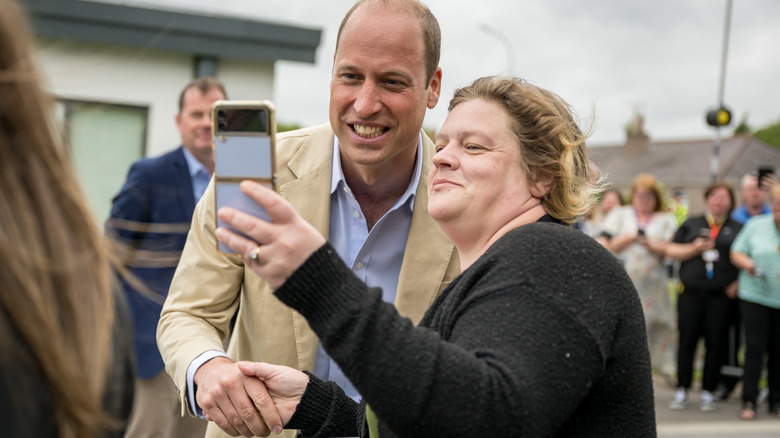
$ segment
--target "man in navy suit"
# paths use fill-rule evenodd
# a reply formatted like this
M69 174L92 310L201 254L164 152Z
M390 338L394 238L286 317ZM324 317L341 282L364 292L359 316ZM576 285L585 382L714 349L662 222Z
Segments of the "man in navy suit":
M185 243L195 205L207 187L214 168L212 146L210 108L214 101L227 98L223 85L213 78L200 78L191 82L182 90L179 100L179 112L175 118L182 143L180 147L159 157L139 159L131 166L125 184L113 200L111 216L106 225L107 233L116 239L128 275L122 275L122 285L133 312L137 371L135 401L126 437L200 437L204 435L207 421L192 417L182 417L179 399L172 381L166 373L156 342L156 330L162 306Z

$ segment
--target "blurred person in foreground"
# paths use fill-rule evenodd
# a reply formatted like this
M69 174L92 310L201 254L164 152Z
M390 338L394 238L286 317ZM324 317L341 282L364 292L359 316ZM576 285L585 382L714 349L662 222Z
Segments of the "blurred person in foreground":
M361 280L384 291L383 300L396 305L400 313L417 323L436 296L459 272L454 246L428 214L425 176L430 168L434 145L421 130L426 110L438 104L442 73L439 63L440 31L436 18L426 6L415 0L371 0L357 2L344 17L337 38L330 89L330 124L278 134L276 146L278 192L309 222L330 239L340 257ZM272 294L270 287L237 257L226 256L216 251L214 192L213 183L196 209L190 233L158 325L158 343L168 371L180 392L183 404L200 417L205 409L214 420L207 432L208 437L268 433L252 405L252 381L239 370L234 360L264 361L312 371L323 379L337 381L351 397L360 398L359 392L329 356L301 315L290 310ZM232 317L238 315L226 353L222 345ZM294 431L284 431L287 437L295 436Z
M41 80L34 64L34 49L25 18L13 0L0 0L0 161L0 339L0 422L5 437L65 437L70 438L121 437L132 405L133 379L130 319L125 303L112 282L110 256L53 126L53 101L41 87Z
M760 215L749 220L737 237L731 248L731 262L740 269L738 293L745 340L744 368L742 397L743 407L739 417L748 421L755 418L759 391L758 384L764 364L764 355L767 354L768 387L769 391L768 400L770 415L780 416L780 185L774 184L770 192L770 214Z
M457 91L449 106L450 114L438 134L430 175L428 211L457 246L462 272L429 307L418 328L381 299L381 290L367 286L350 272L323 236L278 195L255 183L244 182L241 189L271 212L272 224L224 207L218 216L249 235L252 241L218 228L217 237L242 255L245 264L268 281L278 298L304 315L328 351L363 395L367 406L358 406L335 385L291 368L263 363L240 363L241 370L264 381L275 407L264 397L257 407L270 421L301 429L304 436L532 436L655 436L653 394L644 320L636 290L615 257L592 239L569 226L591 205L599 188L589 177L585 141L566 103L552 93L515 78L485 77Z
M179 147L158 157L141 159L133 163L123 186L114 198L110 217L106 224L106 233L120 243L123 262L129 273L144 284L141 290L126 280L122 279L122 287L132 310L137 375L135 401L126 438L185 438L204 435L208 422L194 417L182 416L179 398L171 378L164 370L164 365L156 341L156 332L161 310L189 231L194 209L210 181L214 166L211 129L211 106L216 100L226 99L225 87L216 79L204 77L193 80L184 87L179 96L179 111L174 118L182 141Z
M734 189L727 182L716 182L705 189L706 214L692 217L681 224L672 242L666 247L666 255L681 262L679 273L681 284L677 300L679 339L677 375L678 389L669 407L674 410L687 409L688 393L692 384L694 359L700 338L704 338L706 352L703 371L700 410L707 412L715 411L717 407L715 392L719 382L721 366L728 362L728 339L732 310L737 295L739 270L729 260L730 247L743 225L729 217L735 202Z
M637 174L631 188L629 205L614 208L605 219L601 236L597 239L621 261L632 280L642 301L647 327L651 358L654 370L662 375L669 384L674 385L674 376L676 368L676 316L668 289L669 280L667 268L663 262L666 244L672 239L677 228L675 216L665 210L661 188L655 178L649 174Z

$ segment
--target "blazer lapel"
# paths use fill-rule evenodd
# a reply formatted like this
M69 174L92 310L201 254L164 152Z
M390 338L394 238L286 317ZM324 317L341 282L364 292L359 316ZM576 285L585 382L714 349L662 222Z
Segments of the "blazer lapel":
M277 170L279 185L278 190L282 197L289 201L299 214L327 238L329 231L330 188L333 145L333 134L328 124L327 128L315 129L315 133L306 136L301 145L287 163L281 163L283 167ZM297 345L298 361L299 369L313 369L319 340L302 315L291 310L293 328Z
M180 206L184 216L190 220L195 206L195 201L193 192L192 181L189 173L189 169L181 146L180 146L172 164L173 170L171 176L174 182L173 186L176 187Z

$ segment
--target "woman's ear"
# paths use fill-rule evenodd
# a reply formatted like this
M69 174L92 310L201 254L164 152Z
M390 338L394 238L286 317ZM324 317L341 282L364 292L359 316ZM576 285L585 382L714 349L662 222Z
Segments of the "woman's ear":
M530 190L531 195L536 198L540 199L544 197L550 190L553 182L553 176L539 176L536 182L531 185Z

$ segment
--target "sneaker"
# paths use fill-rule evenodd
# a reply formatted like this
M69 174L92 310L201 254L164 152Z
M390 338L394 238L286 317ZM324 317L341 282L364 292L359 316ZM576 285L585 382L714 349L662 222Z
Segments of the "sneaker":
M718 406L714 396L711 392L707 391L702 391L701 396L700 406L700 410L704 412L713 412L717 410Z
M669 409L674 410L685 410L687 407L687 392L685 388L679 387L676 392L674 398L669 404Z

